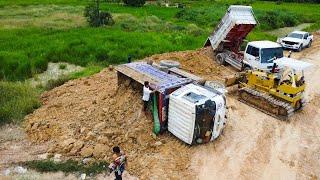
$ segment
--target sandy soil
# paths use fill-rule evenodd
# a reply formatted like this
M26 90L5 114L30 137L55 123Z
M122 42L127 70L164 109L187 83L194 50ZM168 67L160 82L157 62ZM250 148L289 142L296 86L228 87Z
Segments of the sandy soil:
M316 40L311 48L303 50L301 53L294 53L292 57L313 63L316 66L305 74L308 85L306 92L309 103L303 111L297 113L287 122L279 121L256 110L238 101L232 96L228 96L228 102L231 107L229 121L223 136L216 142L208 144L203 146L199 146L192 159L193 168L199 175L198 179L210 179L214 178L219 179L320 179L320 107L319 109L320 102L320 79L319 81L320 73L320 47L319 34L316 34Z
M128 169L129 173L143 179L192 179L318 179L320 175L320 113L319 84L320 68L320 47L319 34L315 34L316 40L311 48L307 49L300 53L295 53L293 57L316 64L313 69L305 73L308 85L307 96L309 103L303 111L297 113L287 122L277 120L236 100L235 94L230 93L227 98L229 109L229 120L223 135L216 142L191 147L184 144L176 138L168 133L156 137L152 136L152 120L141 112L141 92L135 90L128 81L118 88L115 72L107 69L93 76L71 81L42 95L43 106L26 117L25 128L29 139L36 147L44 143L47 145L45 151L52 154L60 153L65 158L81 159L87 157L98 159L110 160L111 154L111 148L115 145L120 145L128 155L129 163ZM191 72L208 80L222 80L236 72L232 67L218 66L213 60L211 49L200 49L195 51L174 52L151 56L145 59L152 59L157 62L161 59L174 59L179 61L183 69ZM4 151L0 149L0 155L5 156ZM7 164L14 163L7 160Z

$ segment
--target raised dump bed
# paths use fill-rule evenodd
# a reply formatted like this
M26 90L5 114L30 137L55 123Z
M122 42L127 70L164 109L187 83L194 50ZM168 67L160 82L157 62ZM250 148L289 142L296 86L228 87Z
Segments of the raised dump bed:
M245 6L231 5L215 30L208 38L204 46L210 46L216 51L222 51L223 49L227 49L235 53L239 52L239 48L247 34L254 28L257 23L255 19L253 11L251 6Z

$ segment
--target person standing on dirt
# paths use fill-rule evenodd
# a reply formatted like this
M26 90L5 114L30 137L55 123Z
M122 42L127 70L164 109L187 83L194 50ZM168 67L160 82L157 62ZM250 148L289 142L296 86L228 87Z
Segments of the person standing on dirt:
M146 112L148 107L148 103L150 99L150 94L154 92L154 90L153 92L150 88L149 82L147 81L144 82L143 93L143 98L142 96L143 104L143 111Z
M113 161L114 162L109 165L110 171L114 171L115 175L115 180L122 180L122 174L124 171L127 164L126 156L124 152L120 150L121 149L117 146L113 147L113 153L114 153L112 157Z

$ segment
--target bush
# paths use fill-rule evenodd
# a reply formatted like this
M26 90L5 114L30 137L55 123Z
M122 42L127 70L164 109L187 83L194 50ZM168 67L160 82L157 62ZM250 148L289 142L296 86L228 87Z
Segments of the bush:
M302 22L302 17L300 17L295 14L283 10L279 11L273 10L268 10L270 11L266 11L260 12L262 11L257 11L257 13L258 19L261 24L261 29L265 30L278 29L276 28L286 27L290 27L295 26Z
M32 75L32 70L30 61L27 56L19 52L0 52L0 64L1 62L0 71L0 80L9 80L11 81L22 80L26 77L31 77Z
M123 1L126 5L138 7L143 6L145 4L145 0L123 0Z
M39 98L38 100L39 93L37 90L33 88L29 85L25 83L13 82L8 82L0 81L0 125L2 125L6 123L14 122L16 123L21 121L24 117L26 115L30 113L35 109L39 107L40 105Z
M60 64L59 67L59 69L63 70L66 69L66 64Z
M52 79L48 80L48 81L45 87L45 90L50 90L54 88L62 85L66 82L70 80L70 78L66 76L61 76L63 77L59 77L58 79Z
M91 3L86 6L84 11L84 15L87 19L87 20L90 25L90 26L97 27L103 25L113 25L114 23L114 21L111 14L108 12L101 12L99 8L99 0L97 0L96 3Z

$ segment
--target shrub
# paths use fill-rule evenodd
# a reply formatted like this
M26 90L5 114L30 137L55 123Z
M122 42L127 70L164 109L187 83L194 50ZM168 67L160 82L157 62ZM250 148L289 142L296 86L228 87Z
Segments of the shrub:
M12 81L21 80L25 78L26 77L31 77L32 75L32 70L30 61L27 56L19 52L0 52L0 64L1 62L0 71L0 80L8 80Z
M66 76L61 76L63 77L59 77L58 79L52 79L48 80L48 81L45 87L45 90L50 90L54 88L62 85L66 82L70 80L70 78Z
M62 69L66 69L66 64L60 64L59 67L59 69L64 70Z
M297 15L290 12L287 12L283 10L281 11L271 10L267 10L269 11L257 11L258 20L260 21L261 25L261 29L266 30L275 29L283 27L289 27L294 26L302 22L302 17L297 16Z
M90 25L90 26L97 27L103 25L113 25L114 23L114 21L111 14L108 12L101 12L99 6L99 1L101 0L96 0L96 3L91 3L86 6L84 11L84 15L87 19L87 20Z
M132 6L139 7L144 5L146 1L144 0L123 0L123 2L127 5Z
M29 85L25 83L13 82L8 82L0 81L0 125L2 125L6 123L14 122L16 123L21 121L24 117L26 115L30 113L35 109L39 107L40 105L39 98L38 100L39 92L35 89L33 88Z

